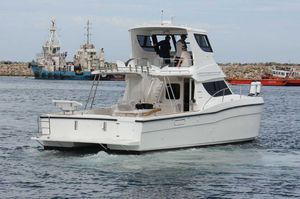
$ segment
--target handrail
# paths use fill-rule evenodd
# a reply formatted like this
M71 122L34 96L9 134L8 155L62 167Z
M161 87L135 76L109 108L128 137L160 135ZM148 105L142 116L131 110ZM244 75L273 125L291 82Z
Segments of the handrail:
M170 101L171 107L175 108L174 109L174 112L176 112L176 108L177 107L173 106L173 101L172 103L171 97L173 97L174 100L175 98L174 92L172 86L168 77L164 77L163 81L164 81L165 86L167 94L169 98L169 103ZM170 87L170 92L169 90ZM170 93L171 90L171 94ZM172 96L170 95L172 94Z
M131 58L125 62L125 66L127 67L132 60L137 60L138 61L143 60L147 61L147 66L150 66L150 62L148 58ZM137 63L137 65L142 65L138 63Z
M51 135L50 119L49 115L47 118L40 119L42 118L38 117L37 119L38 127L38 131L36 135L38 138L40 134L41 135ZM48 130L48 131L49 132L44 134L43 130L45 129ZM44 124L41 123L47 123L47 125L45 128ZM43 120L46 119L48 120Z
M102 68L98 70L93 71L92 74L95 75L99 74L103 75L107 73L128 73L141 74L145 74L150 75L150 73L155 72L155 68L151 66L155 66L159 67L159 65L152 65L148 58L132 58L125 62L117 60L116 65L117 66L112 65L108 67ZM184 66L176 67L179 68L177 69L182 68L181 70L161 70L162 73L162 74L169 73L167 74L174 73L187 73L191 72L187 69L193 65L190 66ZM168 67L173 66L174 63L171 63ZM147 62L140 62L140 60L144 60ZM162 69L165 66L162 66L159 68ZM164 58L158 58L162 60ZM138 59L138 62L134 61ZM176 68L175 66L170 68ZM166 66L168 66L168 65L169 64L165 65Z
M222 103L224 100L225 90L229 90L228 86L227 88L224 88L218 91L211 96L204 104L202 108L203 111L205 107L208 102L214 97L215 97L215 95L221 92L223 92L222 99Z
M100 80L100 74L96 74L94 77L94 79L92 83L91 90L90 88L88 99L87 97L86 103L84 109L85 110L87 110L88 105L90 102L90 109L91 109L94 103L94 102L96 95L98 87Z
M38 115L37 120L37 122L38 126L37 124L38 130L36 136L37 134L37 138L39 134L41 134L43 133L39 131L42 129L40 125L41 125L40 122L40 118Z
M240 100L242 97L242 86L240 84L240 94L239 92L240 96Z
M148 59L146 58L131 58L125 62L121 61L117 61L116 66L117 67L110 66L112 67L107 67L103 69L100 69L96 71L93 71L92 74L104 74L108 72L108 71L113 72L120 72L141 73L145 73L149 74L151 67L151 65ZM133 63L131 62L135 60L145 60L147 61L146 65L142 65L139 63Z
M178 59L178 62L182 59L174 57L169 58L165 58L159 57L154 59L154 60L158 60L160 65L162 66L160 67L164 67L168 65L172 67L189 67L193 66L194 59L190 58L192 59L186 59L189 60L191 64L187 66L188 65L183 66L179 65L181 66L177 66L176 62ZM164 64L165 59L166 60L170 60L170 64Z

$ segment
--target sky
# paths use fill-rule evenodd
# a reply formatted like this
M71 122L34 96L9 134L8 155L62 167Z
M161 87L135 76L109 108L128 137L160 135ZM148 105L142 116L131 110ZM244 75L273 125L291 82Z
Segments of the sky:
M237 62L243 63L264 62L300 63L300 0L167 0L75 0L0 0L0 60L21 61L32 61L40 51L43 44L48 37L51 19L55 19L58 30L58 34L63 50L68 52L68 60L72 60L73 56L85 40L85 27L88 19L91 23L91 40L98 52L104 47L106 61L113 62L117 60L126 61L130 56L130 46L128 29L133 26L150 23L161 23L161 10L163 10L163 20L172 20L174 25L186 25L196 28L207 30L209 39L213 49L215 59L218 63Z

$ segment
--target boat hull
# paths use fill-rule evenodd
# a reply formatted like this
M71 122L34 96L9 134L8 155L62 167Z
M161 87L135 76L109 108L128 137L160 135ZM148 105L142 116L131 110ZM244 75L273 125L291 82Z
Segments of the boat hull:
M141 141L139 146L134 146L106 145L110 150L119 151L139 151L143 152L150 151L163 150L194 147L212 145L231 143L247 141L255 139L258 135L259 131L262 107L243 107L226 110L220 112L215 115L209 115L202 114L194 116L189 116L171 119L163 120L162 121L158 120L143 122L143 130L141 134Z
M282 79L262 79L257 81L260 81L263 86L285 86L287 85L287 81ZM228 79L227 82L233 85L239 85L248 84L252 84L250 83L256 80L248 79Z
M300 79L262 79L260 80L259 80L263 86L300 86ZM256 80L248 79L228 79L227 82L233 85L237 85L250 84L252 84L250 83Z
M42 143L46 147L59 147L57 148L66 147L67 148L79 146L82 144L98 144L105 147L106 151L120 151L130 153L164 150L192 147L221 144L246 141L255 139L258 135L259 131L262 108L262 104L245 105L234 107L226 107L216 110L176 115L171 117L150 118L146 120L137 118L132 119L120 117L113 118L95 117L92 118L85 115L73 117L42 116L40 124L42 129L42 134L34 138Z
M300 79L291 79L287 80L287 82L286 86L300 86Z
M49 71L37 66L38 65L31 65L31 68L34 75L35 79L39 79L56 80L92 80L94 79L94 75L89 71L85 71L78 73L77 73L73 71L62 71L64 70L59 71L57 70L53 71ZM107 75L104 77L105 76L101 76L101 80L123 80L120 78L116 78L112 75Z

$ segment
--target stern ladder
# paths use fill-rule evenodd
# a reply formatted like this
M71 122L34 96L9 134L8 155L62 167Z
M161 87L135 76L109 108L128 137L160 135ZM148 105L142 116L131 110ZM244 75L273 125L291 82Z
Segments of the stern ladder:
M99 85L101 74L95 74L91 89L90 90L89 95L86 101L86 103L84 109L85 111L89 105L89 109L90 107L91 109L94 104L95 98L97 91L97 89Z

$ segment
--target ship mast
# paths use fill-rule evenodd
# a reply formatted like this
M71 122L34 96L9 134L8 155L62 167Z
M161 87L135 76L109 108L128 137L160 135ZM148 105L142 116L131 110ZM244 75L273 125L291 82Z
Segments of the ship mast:
M51 20L52 26L51 24L50 30L49 45L49 46L54 47L60 47L59 40L57 39L56 30L55 20Z
M44 55L49 54L54 54L59 53L60 47L60 43L57 37L56 33L56 29L55 20L51 20L51 25L49 31L50 31L48 40L47 40L43 46Z
M89 44L90 42L90 35L91 37L90 28L90 23L88 19L87 24L87 28L86 26L87 30L86 28L87 33L86 34L87 37L86 40L87 38L86 43Z
M50 28L50 36L49 40L51 44L53 44L55 40L56 34L55 20L51 20L52 26Z

